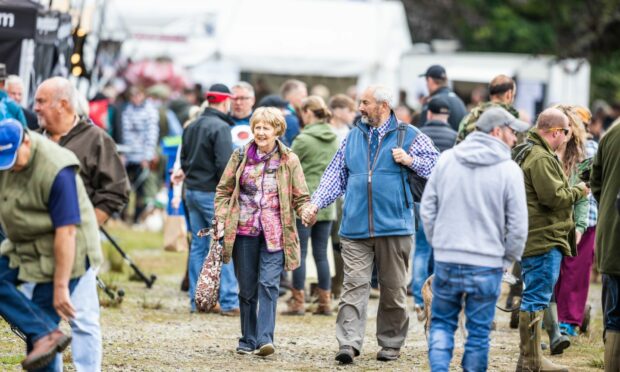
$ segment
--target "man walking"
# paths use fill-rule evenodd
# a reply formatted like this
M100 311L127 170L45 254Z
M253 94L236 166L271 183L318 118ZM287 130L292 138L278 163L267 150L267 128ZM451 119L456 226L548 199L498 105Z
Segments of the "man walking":
M57 352L67 347L71 339L57 330L60 319L70 321L76 317L76 311L69 296L89 267L98 268L103 260L95 215L82 181L78 176L79 162L72 152L62 148L38 134L25 131L19 122L9 118L0 124L0 223L8 238L0 245L0 315L26 335L29 355L21 364L26 369L44 368L54 371L54 365L50 365ZM37 283L30 301L15 286L23 282Z
M522 274L525 286L523 293L519 316L520 354L516 371L569 371L566 367L556 365L541 355L541 322L544 311L549 305L558 276L563 255L569 256L575 244L573 214L573 206L576 201L587 196L589 190L583 182L571 188L554 151L566 140L570 131L569 118L556 108L548 108L539 115L535 130L528 132L528 143L515 150L521 152L516 158L524 174L525 187L528 206L529 231L522 262Z
M420 77L425 77L427 88L429 92L429 97L427 97L420 116L420 120L418 124L421 126L427 121L427 117L428 105L433 99L441 97L448 102L450 109L450 114L448 120L451 126L455 131L458 130L459 124L463 117L467 114L467 110L463 102L448 86L448 79L445 69L439 65L431 65L425 73L420 75Z
M254 89L251 84L250 84L242 80L231 88L233 96L231 99L232 101L231 112L231 118L235 125L232 131L233 146L236 148L241 147L250 142L253 138L252 132L250 128L250 118L253 111L253 107L256 101Z
M194 297L197 281L204 261L209 250L210 239L199 237L198 233L201 229L210 227L214 216L214 206L215 190L231 155L233 150L232 138L230 130L234 124L227 114L230 110L232 94L224 84L214 84L206 94L209 105L204 111L200 118L188 126L183 133L182 148L180 157L181 163L181 168L185 178L186 194L186 205L188 209L192 234L191 246L189 256L189 289L191 312L195 312L196 308ZM234 272L233 263L222 266L220 293L220 306L222 315L234 316L239 314L238 286Z
M425 234L423 226L423 222L419 220L415 235L415 249L413 254L412 267L412 279L410 287L414 298L414 307L419 321L425 320L426 313L424 310L424 303L421 292L423 284L433 272L433 268L432 249ZM419 130L428 136L433 142L441 153L453 147L456 139L456 131L449 126L448 120L450 113L450 107L447 101L441 97L436 97L428 103L427 121Z
M512 161L510 149L516 142L515 132L525 132L529 127L526 123L519 121L502 108L488 109L476 123L478 131L469 136L463 143L443 153L425 188L420 212L427 238L433 248L435 261L434 270L432 313L429 346L429 358L432 371L448 371L454 347L454 333L457 328L459 314L464 305L466 318L467 338L462 364L464 371L486 371L488 362L489 336L495 312L495 304L500 294L502 273L512 262L520 259L527 236L527 211L523 175L517 164Z
M413 200L409 185L405 182L406 172L410 170L425 178L429 176L438 157L438 153L429 138L410 125L406 127L402 149L398 147L398 122L392 110L392 97L386 88L379 86L371 86L361 96L359 110L362 116L361 122L348 134L326 170L308 208L304 212L302 218L306 224L315 222L318 210L326 207L346 192L340 229L342 255L344 266L344 282L337 320L336 335L340 348L335 359L344 364L352 363L354 357L360 354L364 338L373 261L377 265L380 288L379 307L377 317L377 338L381 349L377 354L377 360L386 361L397 359L407 334L409 320L406 301L407 271L414 229Z
M513 79L505 75L498 75L492 79L489 85L489 101L481 103L472 109L470 113L465 116L460 122L458 130L457 144L464 140L466 136L475 130L477 121L484 111L493 107L500 107L510 112L515 118L519 119L519 113L512 105L516 96L516 85Z
M76 114L75 102L78 93L69 80L59 77L54 77L43 82L37 90L35 98L35 110L42 124L41 132L51 140L72 151L80 162L80 175L87 194L94 208L97 223L100 227L113 214L120 213L128 201L129 195L129 187L128 178L114 142L104 131ZM101 371L102 344L99 320L99 301L96 280L97 270L92 266L82 277L71 298L76 309L76 316L71 324L73 332L72 351L72 358L77 371Z
M620 121L613 125L601 139L598 152L594 160L591 177L591 185L593 194L599 204L599 215L596 233L596 254L598 271L602 274L603 292L604 335L605 349L605 372L620 371ZM617 208L613 204L617 204Z

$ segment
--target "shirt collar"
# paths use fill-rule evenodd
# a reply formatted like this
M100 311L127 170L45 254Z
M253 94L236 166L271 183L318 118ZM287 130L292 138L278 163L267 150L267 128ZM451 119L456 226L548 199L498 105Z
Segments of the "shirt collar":
M389 125L391 121L391 114L386 121L380 126L377 128L368 125L370 131L375 130L378 132L378 135L380 138L384 136L387 132L389 128Z

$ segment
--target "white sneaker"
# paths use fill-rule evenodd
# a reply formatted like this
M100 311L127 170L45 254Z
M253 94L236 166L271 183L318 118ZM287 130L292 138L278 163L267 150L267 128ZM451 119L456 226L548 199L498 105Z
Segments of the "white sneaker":
M421 305L415 305L414 308L415 311L417 316L417 320L420 322L422 322L426 320L426 313Z
M270 355L274 353L275 352L275 348L273 344L269 343L268 344L262 345L255 353L255 355L265 357Z

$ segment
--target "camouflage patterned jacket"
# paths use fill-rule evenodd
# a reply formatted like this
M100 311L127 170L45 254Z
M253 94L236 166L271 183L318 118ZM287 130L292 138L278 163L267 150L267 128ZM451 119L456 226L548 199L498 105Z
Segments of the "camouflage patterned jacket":
M505 109L512 114L515 118L519 118L519 114L517 110L510 105L498 102L489 101L480 104L471 110L471 112L464 117L460 123L457 137L456 144L458 144L464 140L469 134L475 130L475 124L484 111L490 107L495 107L499 106Z
M283 248L285 260L285 270L291 271L300 266L300 245L296 227L295 211L299 215L310 200L309 193L299 159L292 151L277 139L276 145L280 154L280 165L276 172L280 205L280 212L283 235ZM225 264L230 261L237 233L240 211L239 198L240 192L239 181L247 160L247 150L251 146L247 145L234 151L216 188L215 205L215 217L218 222L224 222L223 260ZM242 150L246 154L241 154Z

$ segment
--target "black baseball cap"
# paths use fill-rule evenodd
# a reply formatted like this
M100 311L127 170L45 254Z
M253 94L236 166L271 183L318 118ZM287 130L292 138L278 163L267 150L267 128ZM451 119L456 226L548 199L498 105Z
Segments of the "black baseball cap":
M232 98L233 94L226 85L217 83L219 84L213 84L205 95L206 98L209 103L218 103L226 100L227 99Z
M440 65L431 65L424 74L421 74L418 76L423 77L429 77L437 79L447 79L447 77L446 70Z
M428 110L433 113L436 114L446 114L446 115L450 114L450 107L448 102L444 99L440 97L436 97L436 98L431 99L429 103L428 104Z

